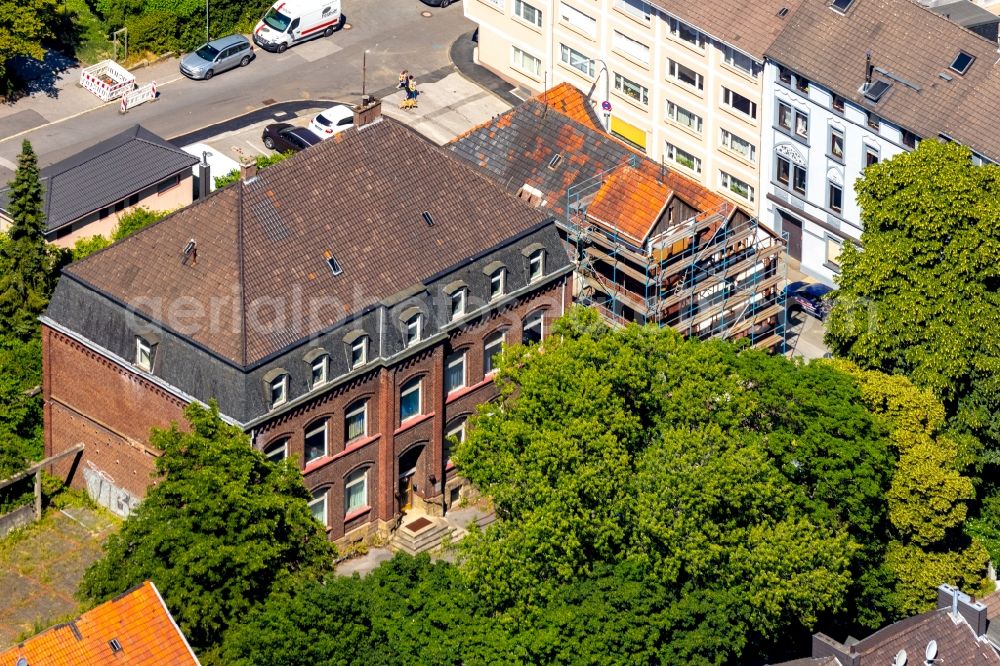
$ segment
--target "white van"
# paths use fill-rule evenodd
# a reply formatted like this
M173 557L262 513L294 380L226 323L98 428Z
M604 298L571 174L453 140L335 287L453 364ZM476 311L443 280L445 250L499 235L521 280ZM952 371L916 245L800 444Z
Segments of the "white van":
M342 27L345 19L342 13L340 0L278 0L257 24L253 33L253 42L265 50L281 53L294 44L321 35L326 37Z

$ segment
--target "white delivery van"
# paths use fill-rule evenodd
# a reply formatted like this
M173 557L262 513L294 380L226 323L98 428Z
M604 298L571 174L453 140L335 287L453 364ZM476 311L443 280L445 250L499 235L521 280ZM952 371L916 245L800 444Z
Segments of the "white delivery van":
M267 12L255 28L253 34L253 42L265 50L281 53L294 44L321 35L326 37L342 27L345 19L342 13L340 0L278 0Z

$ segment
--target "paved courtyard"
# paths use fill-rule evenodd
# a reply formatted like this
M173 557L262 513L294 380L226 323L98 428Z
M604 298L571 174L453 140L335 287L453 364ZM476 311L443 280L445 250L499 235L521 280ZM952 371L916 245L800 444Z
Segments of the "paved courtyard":
M50 509L39 524L28 527L24 533L16 533L0 542L0 589L2 596L0 607L0 649L13 645L19 637L75 616L79 610L79 604L73 595L86 568L102 554L101 545L106 537L118 527L119 522L105 513L85 508Z

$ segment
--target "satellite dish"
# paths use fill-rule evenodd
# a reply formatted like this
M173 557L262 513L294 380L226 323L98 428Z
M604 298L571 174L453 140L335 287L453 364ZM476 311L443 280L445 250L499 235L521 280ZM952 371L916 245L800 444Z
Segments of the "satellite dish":
M892 666L906 666L907 660L907 654L905 650L901 650L897 652L894 658Z
M16 662L16 666L28 666L28 662L26 657L20 657Z
M936 640L931 640L927 645L925 652L925 657L928 663L932 662L937 658L938 648Z

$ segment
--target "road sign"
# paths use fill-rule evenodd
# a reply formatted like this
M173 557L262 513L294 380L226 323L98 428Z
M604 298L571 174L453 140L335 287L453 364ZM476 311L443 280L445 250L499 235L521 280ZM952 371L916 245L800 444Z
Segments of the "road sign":
M601 107L603 111L607 112L611 112L612 110L612 106L610 102L606 100L602 102Z

